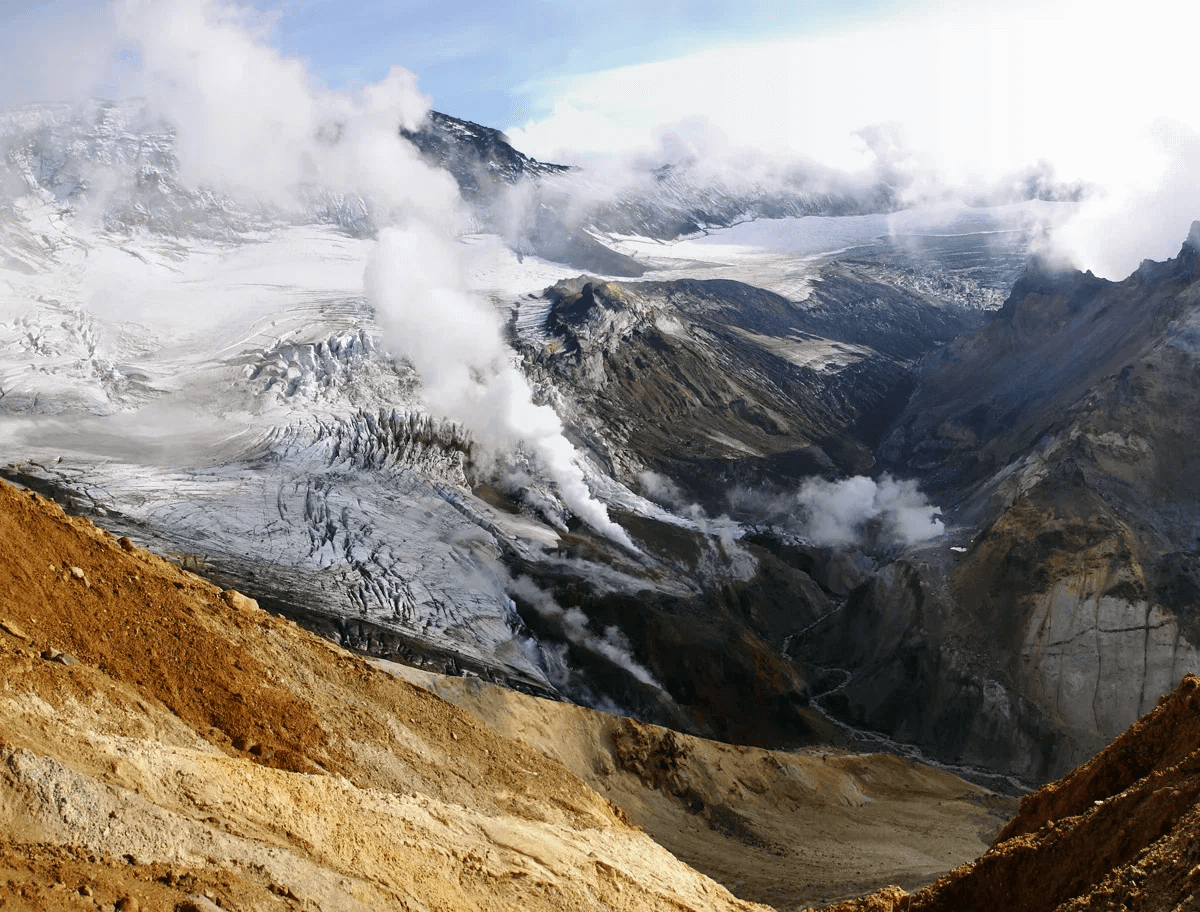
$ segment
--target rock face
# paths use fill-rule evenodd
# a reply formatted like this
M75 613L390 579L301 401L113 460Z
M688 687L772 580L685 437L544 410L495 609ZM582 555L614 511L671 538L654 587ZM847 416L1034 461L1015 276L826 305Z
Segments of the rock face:
M525 179L532 179L568 171L568 166L540 162L523 154L511 146L506 136L497 130L431 110L425 121L415 129L400 128L400 134L411 142L426 156L453 175L464 197L473 202L485 202L496 195L499 185L511 185Z
M1078 912L1095 909L1163 910L1195 908L1200 890L1200 853L1194 835L1200 814L1200 718L1198 703L1200 679L1189 675L1175 691L1159 701L1159 705L1085 765L1022 800L1019 813L1000 834L991 850L976 861L947 874L927 889L911 895L896 887L855 901L830 907L838 912L890 912L895 909L928 912L984 908L1009 908L1043 912Z
M533 201L540 193L542 184L572 170L567 166L537 161L514 149L500 131L431 110L425 121L414 130L401 128L400 134L413 143L429 163L447 170L454 178L462 195L489 228L502 232L520 255L528 254L609 275L638 277L646 270L635 260L609 248L587 231L584 223L563 217L567 207L546 205Z
M1036 778L1053 775L1090 755L1144 712L1185 673L1200 671L1196 623L1195 545L1200 506L1195 448L1197 425L1196 260L1200 232L1195 228L1175 260L1146 264L1120 284L1035 262L990 324L929 356L912 399L879 450L885 466L920 479L951 509L950 521L961 529L961 556L925 556L920 572L921 616L897 641L868 636L870 658L838 698L847 719L920 740L936 737L924 720L959 701L965 716L992 727L994 738L977 731L960 745L967 754ZM891 591L869 597L863 630L901 608ZM976 684L946 689L951 667L965 668Z
M982 323L986 313L963 303L886 284L868 265L838 264L828 268L803 304L742 283L722 280L616 283L580 277L547 290L541 312L531 302L521 307L543 316L536 322L516 313L517 338L530 360L542 371L592 451L621 478L649 468L683 484L692 499L714 509L727 508L721 500L735 484L791 483L812 473L862 472L872 465L871 444L913 387L915 362L924 354Z

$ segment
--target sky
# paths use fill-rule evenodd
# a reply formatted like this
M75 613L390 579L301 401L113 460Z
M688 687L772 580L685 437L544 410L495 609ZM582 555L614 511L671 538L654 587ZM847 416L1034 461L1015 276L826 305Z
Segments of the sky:
M278 27L284 51L304 56L331 87L340 88L377 80L396 62L414 71L440 111L500 128L510 128L546 112L546 82L593 72L675 57L715 44L754 42L767 35L796 34L861 22L906 5L895 0L850 3L762 0L731 4L722 0L548 0L498 3L473 1L449 3L418 0L346 3L335 0L259 0L262 7L279 15Z
M1139 257L1171 255L1200 207L1200 121L1192 36L1178 1L1144 0L1136 4L1096 0L1011 0L1003 5L982 0L861 0L854 2L667 0L529 0L501 3L412 0L257 0L246 22L257 38L298 61L314 83L349 92L383 79L394 65L406 67L433 108L505 130L519 149L544 160L590 165L606 157L692 155L733 166L742 151L778 161L801 161L842 171L901 174L914 197L949 187L967 193L1036 169L1097 188L1090 218L1062 235L1065 248L1109 274L1136 266ZM115 27L107 0L0 0L0 105L70 96L131 94L139 91L140 50ZM153 0L118 0L116 7L153 6ZM1129 239L1148 237L1135 251Z
M865 0L838 3L807 0L749 0L737 5L717 0L528 0L500 3L463 0L451 3L426 0L250 0L272 26L273 38L284 53L306 59L316 78L334 90L350 89L381 80L395 64L413 71L438 110L501 129L515 126L548 111L547 82L597 71L670 58L716 44L753 43L765 36L796 35L868 22L884 14L916 5L910 0ZM107 31L108 0L0 0L0 46L7 60L20 61L21 67L9 66L0 83L6 103L51 99L55 90L74 81L79 69L104 70L95 56L86 52L82 60L71 50L89 50L72 41L77 33L96 35ZM32 72L32 79L14 75L16 68Z

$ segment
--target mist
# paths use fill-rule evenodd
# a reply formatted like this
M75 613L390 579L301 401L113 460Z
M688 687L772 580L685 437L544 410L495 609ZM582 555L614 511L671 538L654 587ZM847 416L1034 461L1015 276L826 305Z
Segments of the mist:
M253 231L310 220L314 200L351 200L349 208L363 210L366 229L379 232L361 285L375 311L384 349L410 360L421 376L428 409L462 424L480 447L527 447L557 486L563 501L584 523L628 549L637 550L631 539L591 494L554 409L537 405L502 336L499 313L464 285L466 248L456 240L473 225L451 175L426 163L399 131L417 126L431 104L411 72L395 66L382 80L352 91L334 92L319 83L303 60L284 56L272 43L270 24L249 7L221 0L115 0L109 29L84 45L122 55L141 98L139 125L156 125L178 164L179 180L188 192L219 195L254 216L243 224ZM176 305L162 293L138 308L137 319L150 327L169 326L172 332L211 328L234 317L218 301L209 306ZM85 295L92 307L129 316L120 296L134 287L113 282ZM94 217L120 189L80 179L89 190L77 202ZM131 167L116 170L130 185L139 178ZM89 101L86 116L104 118L103 110Z
M545 619L557 625L563 635L570 643L606 658L624 669L641 682L662 690L662 686L647 669L633 658L628 641L616 625L605 628L603 636L595 635L589 628L589 620L584 612L577 608L563 609L550 594L536 585L529 577L519 576L509 582L508 591L511 596L521 599Z
M938 507L930 504L912 480L896 480L885 473L877 480L862 475L831 482L818 478L806 480L795 493L780 494L738 489L730 493L731 504L740 515L788 529L818 546L841 547L863 547L873 543L888 546L910 546L934 539L945 531Z
M664 60L534 78L512 89L530 115L521 123L499 123L517 148L540 159L578 165L579 171L554 180L550 197L516 193L497 218L506 237L518 238L547 201L567 228L587 227L587 214L646 192L702 198L707 187L740 199L772 194L806 198L836 197L841 212L876 211L954 201L991 205L1029 198L1084 200L1070 224L1053 232L1058 252L1083 269L1121 279L1143 259L1173 256L1200 207L1193 180L1200 115L1192 101L1191 46L1187 29L1164 29L1177 10L1164 0L1101 16L1082 0L1018 1L999 9L992 4L908 3L878 17L725 45L712 43ZM431 104L404 69L359 90L332 93L318 83L303 60L284 57L272 45L272 20L235 3L115 0L103 15L97 7L54 27L34 27L7 46L9 65L0 79L0 101L143 96L174 126L185 181L274 206L290 206L301 184L371 198L373 225L393 225L398 210L422 207L438 222L450 200L445 178L396 166L395 125L415 126Z
M916 4L855 27L699 49L670 59L533 81L524 87L534 115L505 129L517 147L544 160L582 162L597 170L615 170L649 157L668 162L688 145L710 175L731 184L801 173L813 190L881 185L893 192L895 206L919 206L934 202L1004 203L1026 195L1085 201L1061 236L1061 249L1079 268L1120 279L1145 258L1164 259L1174 254L1200 210L1194 175L1200 111L1194 103L1191 38L1187 29L1163 27L1178 19L1178 7L1162 0L1102 12L1077 0L1039 3Z
M607 508L590 494L574 448L564 436L562 422L550 406L535 404L529 383L513 361L514 356L503 341L499 317L488 302L464 290L461 258L466 255L426 225L382 230L366 273L367 296L375 305L385 342L406 355L422 377L426 402L431 409L465 425L484 445L509 448L525 444L556 483L564 502L589 526L632 551L638 550L624 530L609 518Z

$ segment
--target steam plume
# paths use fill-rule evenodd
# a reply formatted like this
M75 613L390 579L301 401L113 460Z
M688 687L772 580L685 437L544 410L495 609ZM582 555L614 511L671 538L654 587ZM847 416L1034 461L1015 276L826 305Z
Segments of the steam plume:
M735 491L730 497L737 509L761 516L766 521L778 523L804 536L817 545L841 547L859 545L865 542L872 525L886 542L909 545L932 539L944 532L944 525L938 517L940 511L928 502L912 480L896 480L885 474L877 481L863 475L833 482L822 479L808 479L796 493L774 497L744 490Z
M556 412L548 406L534 404L529 384L511 361L512 356L502 339L496 314L482 301L462 288L460 254L424 225L382 231L367 271L366 286L387 337L411 359L423 379L427 404L473 430L485 444L510 447L525 442L558 485L564 501L587 525L633 551L638 550L625 531L609 518L606 507L591 496Z
M607 627L602 638L588 630L588 617L578 608L563 609L550 594L538 587L529 577L521 576L509 582L508 593L527 603L543 617L558 623L567 639L572 643L589 651L603 656L623 668L640 681L661 690L662 686L647 669L632 657L628 641L616 626Z
M510 362L496 315L487 304L466 291L461 278L464 271L455 235L467 226L457 189L449 175L426 165L398 130L414 126L429 109L411 73L395 67L384 80L351 94L331 92L315 84L303 61L286 58L254 32L254 14L246 8L216 0L122 0L115 9L124 38L138 45L143 63L145 93L150 105L174 127L181 175L189 182L274 208L300 207L312 188L362 196L382 230L364 279L388 344L411 359L423 378L428 406L466 425L487 445L512 446L524 440L558 485L564 500L589 526L634 551L632 540L590 493L558 417L550 407L534 405L527 381Z

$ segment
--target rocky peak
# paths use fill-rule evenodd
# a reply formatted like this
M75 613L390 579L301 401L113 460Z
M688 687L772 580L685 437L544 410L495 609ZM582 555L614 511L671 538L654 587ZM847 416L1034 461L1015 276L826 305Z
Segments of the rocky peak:
M1014 284L1011 293L998 313L999 320L1010 325L1019 325L1049 304L1070 314L1075 314L1103 288L1113 283L1096 276L1090 271L1080 272L1061 259L1044 255L1037 255L1031 258L1024 272ZM1035 319L1035 324L1043 322Z
M1145 259L1132 276L1141 285L1160 285L1174 282L1188 284L1200 277L1200 221L1193 221L1188 234L1176 257L1161 263Z
M471 199L494 194L499 185L516 183L523 178L569 171L569 166L540 162L516 150L501 131L431 110L426 120L417 130L400 129L400 134L414 144L424 156L450 172L457 182L464 197Z

